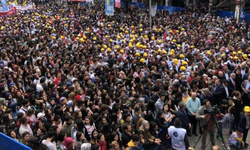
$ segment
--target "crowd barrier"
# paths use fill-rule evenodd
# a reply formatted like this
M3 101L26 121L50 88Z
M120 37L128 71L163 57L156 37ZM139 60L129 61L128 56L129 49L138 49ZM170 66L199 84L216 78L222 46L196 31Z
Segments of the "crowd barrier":
M30 150L32 149L23 144L19 142L0 132L0 149L3 150Z

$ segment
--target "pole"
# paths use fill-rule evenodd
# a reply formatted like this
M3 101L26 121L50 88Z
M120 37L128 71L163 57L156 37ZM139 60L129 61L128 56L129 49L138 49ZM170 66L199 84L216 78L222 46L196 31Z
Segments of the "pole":
M151 0L149 0L149 18L150 28L150 30L152 26L152 22L151 9Z
M209 13L210 15L212 11L213 1L214 0L209 0Z

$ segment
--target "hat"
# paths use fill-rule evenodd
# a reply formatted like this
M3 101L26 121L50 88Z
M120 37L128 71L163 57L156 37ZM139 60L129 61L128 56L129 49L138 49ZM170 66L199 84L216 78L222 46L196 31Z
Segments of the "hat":
M45 114L40 112L40 113L37 114L37 119L40 119L45 116Z
M81 146L81 150L91 150L91 144L89 143L83 143Z
M186 70L186 67L182 66L180 68L181 71Z
M184 58L186 56L184 54L180 54L179 56L180 58Z
M250 112L250 107L249 106L245 106L244 108L244 112Z
M74 104L72 100L70 100L67 102L67 106L71 107L72 105L73 107L73 103Z

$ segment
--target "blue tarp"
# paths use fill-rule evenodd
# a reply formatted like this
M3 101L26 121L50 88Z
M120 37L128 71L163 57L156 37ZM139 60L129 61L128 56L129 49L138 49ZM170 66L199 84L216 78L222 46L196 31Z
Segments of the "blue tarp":
M158 5L157 8L157 10L165 10L166 12L166 10L170 12L170 13L183 11L186 9L179 7L168 6Z
M16 141L8 136L7 136L4 134L0 132L0 149L3 150L31 150L31 148L30 148L25 145L21 143Z
M170 12L170 13L184 11L185 9L180 7L166 6L162 5L158 5L157 8L157 10L165 10L166 12L166 10ZM135 2L130 2L129 5L138 6L140 7L138 8L143 8L144 7L143 3L137 2L139 3ZM123 3L122 1L121 3Z
M226 11L217 11L217 15L221 17L234 17L235 13L234 12ZM240 20L245 20L246 22L250 22L250 14L249 13L245 13L245 18Z
M129 5L138 6L140 7L138 8L143 8L144 7L143 3L139 2L130 2Z

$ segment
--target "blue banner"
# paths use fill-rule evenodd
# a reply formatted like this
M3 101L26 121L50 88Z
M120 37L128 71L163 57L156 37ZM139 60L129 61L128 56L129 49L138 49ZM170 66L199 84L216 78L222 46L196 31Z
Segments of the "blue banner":
M106 15L114 15L114 0L105 0L105 11Z
M7 3L6 0L1 0L1 4L3 8L3 11L8 11Z
M0 132L0 142L1 140L0 144L1 150L30 150L32 149L27 146L19 142Z

